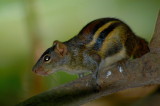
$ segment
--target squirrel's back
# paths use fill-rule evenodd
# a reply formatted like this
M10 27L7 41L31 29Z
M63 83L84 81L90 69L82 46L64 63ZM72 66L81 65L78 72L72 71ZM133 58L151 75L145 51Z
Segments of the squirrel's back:
M73 44L77 46L83 46L87 49L89 49L97 51L99 55L103 58L109 57L119 54L124 56L121 57L131 57L131 56L135 57L139 57L149 51L149 49L145 40L141 38L136 36L129 27L129 26L120 20L115 18L102 18L93 21L87 24L79 33L79 34L70 40L69 39L70 44ZM140 49L144 48L143 49L143 50ZM117 58L116 55L115 58Z

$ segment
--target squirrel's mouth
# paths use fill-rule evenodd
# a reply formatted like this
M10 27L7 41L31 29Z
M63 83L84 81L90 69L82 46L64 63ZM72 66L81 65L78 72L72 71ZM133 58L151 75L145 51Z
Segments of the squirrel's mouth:
M37 72L36 73L36 74L41 76L45 76L49 75L49 71L39 71Z
M52 72L49 70L44 70L44 68L42 67L38 67L40 68L34 68L33 72L34 72L38 75L42 76L46 76L50 74Z

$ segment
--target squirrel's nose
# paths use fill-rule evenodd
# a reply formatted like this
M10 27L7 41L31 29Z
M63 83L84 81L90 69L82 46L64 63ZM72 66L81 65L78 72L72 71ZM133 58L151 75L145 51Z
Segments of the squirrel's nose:
M32 71L36 73L37 71L37 70L36 66L33 66Z

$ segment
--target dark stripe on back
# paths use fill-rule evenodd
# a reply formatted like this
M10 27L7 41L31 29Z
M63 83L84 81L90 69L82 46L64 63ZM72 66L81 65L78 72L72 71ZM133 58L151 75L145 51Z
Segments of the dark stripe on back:
M98 20L99 22L94 26L93 30L92 28L90 34L94 35L97 30L102 26L107 23L111 21L115 21L119 19L111 18L101 18L103 19L98 19L93 21L89 23L81 30L79 34L81 34L85 33L85 31L87 28L88 27L92 24L94 25L94 22L95 24Z
M109 33L113 31L116 27L120 25L120 22L116 23L111 24L109 27L108 27L102 31L97 39L97 40L93 48L93 49L98 50L100 49L103 43L103 42Z
M81 42L82 44L86 44L90 42L93 38L93 36L98 29L105 24L111 21L120 21L118 19L112 18L100 18L102 19L98 19L93 21L89 23L80 31L78 35L78 39L82 41Z
M110 18L105 18L107 19L103 19L99 22L100 23L96 25L92 31L91 34L94 35L97 30L105 24L111 21L117 20L116 19Z
M112 46L112 47L109 48L108 51L106 51L105 57L112 56L116 54L121 51L121 50L123 47L122 43L120 42L116 42L118 43L114 43Z

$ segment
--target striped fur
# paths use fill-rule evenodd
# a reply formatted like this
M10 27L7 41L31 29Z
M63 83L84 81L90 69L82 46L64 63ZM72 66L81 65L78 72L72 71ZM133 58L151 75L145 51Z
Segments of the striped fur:
M135 56L133 55L137 55L136 52L138 53L140 46L138 41L145 41L143 42L146 48L147 46L148 48L147 43L144 39L140 38L138 38L126 24L118 19L112 18L102 18L93 21L89 23L80 31L78 35L66 42L68 42L72 45L77 46L91 50L97 52L97 53L101 58L111 62L106 62L108 63L124 59L132 56L136 57L140 57L139 56ZM145 50L145 53L148 52L149 50L147 47ZM144 53L140 54L139 52L140 55L144 54Z
M105 58L105 57L113 55L119 52L124 47L121 42L121 39L119 34L123 34L119 32L121 28L119 27L125 25L124 23L117 19L111 18L103 18L105 19L100 19L93 21L85 26L80 32L78 35L78 39L81 39L82 41L81 45L82 44L86 46L86 48L94 49L92 50L98 51L99 55L100 55ZM83 39L87 39L88 40L83 40Z
M100 70L105 67L110 65L121 60L128 58L132 56L135 57L139 57L143 55L149 51L148 45L146 41L145 40L141 38L136 36L132 31L126 24L119 20L114 18L101 18L103 19L98 19L93 21L88 24L80 31L78 35L75 36L69 40L65 42L56 41L56 46L55 44L51 47L46 50L33 68L33 71L40 75L46 75L50 74L59 70L63 70L70 73L74 73L81 74L87 72L91 72L95 73L95 78L97 78L98 72L98 70ZM45 61L45 56L50 56L50 61Z

